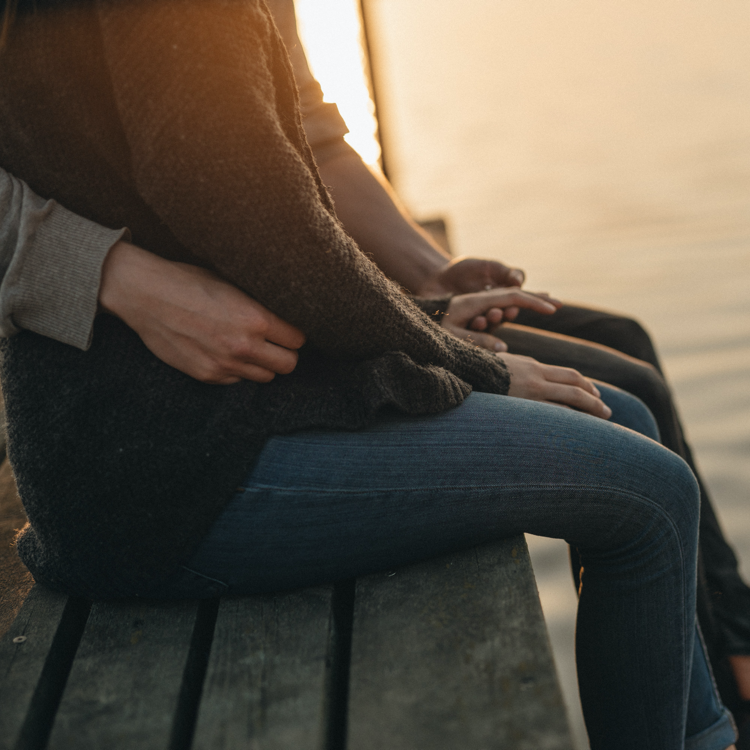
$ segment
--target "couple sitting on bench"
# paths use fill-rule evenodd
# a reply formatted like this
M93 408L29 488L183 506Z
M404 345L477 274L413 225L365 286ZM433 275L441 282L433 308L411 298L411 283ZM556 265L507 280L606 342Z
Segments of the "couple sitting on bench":
M8 421L9 454L30 523L18 539L18 552L39 583L84 597L207 597L275 591L352 578L523 532L565 539L575 548L581 573L576 647L580 690L591 747L724 750L736 740L732 718L718 696L696 622L698 528L712 530L716 522L685 459L690 458L648 337L632 322L520 290L523 274L493 262L470 259L449 262L403 216L339 136L314 140L318 165L303 130L297 90L285 46L264 0L101 0L20 2L6 13L5 45L0 55L0 163L14 175L0 175L0 234L6 259L1 301L6 335L3 350L2 374ZM504 323L515 321L620 345L629 355ZM409 298L372 263L363 250L415 297ZM631 393L588 378L604 376ZM38 199L31 189L75 211ZM338 115L318 101L323 118Z

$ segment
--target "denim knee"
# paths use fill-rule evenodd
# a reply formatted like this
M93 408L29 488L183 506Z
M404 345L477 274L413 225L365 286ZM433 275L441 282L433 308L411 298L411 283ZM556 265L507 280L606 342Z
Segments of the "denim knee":
M607 529L601 536L586 544L572 539L584 558L593 555L603 561L623 555L644 575L651 576L658 570L680 566L695 573L700 502L697 482L688 465L675 454L654 443L638 443L637 465L631 465L629 475L619 489L610 494L608 503L611 507Z
M603 400L612 410L611 422L630 429L655 441L660 442L660 433L654 416L643 401L627 392L610 386L598 385Z
M689 541L697 551L697 546L700 500L699 487L694 475L685 461L675 454L669 452L667 460L661 457L658 466L645 467L646 474L652 471L660 471L668 474L669 479L666 490L652 497L651 513L660 519L657 523L666 523L672 526L678 531L685 542ZM644 478L645 486L649 487L647 474Z

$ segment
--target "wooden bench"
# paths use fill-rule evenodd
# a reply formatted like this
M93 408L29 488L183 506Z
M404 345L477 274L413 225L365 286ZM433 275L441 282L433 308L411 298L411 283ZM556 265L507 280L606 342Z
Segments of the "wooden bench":
M572 745L524 538L516 538L345 584L279 595L202 601L156 602L137 600L93 604L34 586L10 629L0 641L0 749L33 750L44 748L171 750L262 750L401 750L568 750Z

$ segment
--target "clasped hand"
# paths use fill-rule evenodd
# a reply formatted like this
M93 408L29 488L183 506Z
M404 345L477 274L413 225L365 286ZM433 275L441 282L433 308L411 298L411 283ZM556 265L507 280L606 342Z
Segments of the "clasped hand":
M516 287L507 287L454 296L450 302L447 313L442 320L442 326L456 335L494 352L508 352L504 342L489 334L480 332L488 326L500 323L509 310L513 311L513 319L520 308L531 309L544 314L552 314L562 306L561 302L544 294L525 292ZM509 395L571 408L605 419L611 417L611 411L601 399L600 392L592 382L574 369L547 365L529 357L505 353L501 357L510 371L511 379Z
M500 352L507 351L507 346L502 340L488 333L482 333L487 327L496 325L503 321L513 321L521 308L530 309L543 314L552 314L562 306L561 302L544 293L533 293L521 290L516 286L489 289L485 291L456 295L450 301L447 313L443 318L441 325L459 338L465 339L491 351Z

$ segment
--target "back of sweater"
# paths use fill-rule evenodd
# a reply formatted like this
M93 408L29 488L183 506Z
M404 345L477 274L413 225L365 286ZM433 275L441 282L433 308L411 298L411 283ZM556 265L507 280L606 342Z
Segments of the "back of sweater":
M506 394L508 375L500 359L457 341L433 324L372 265L340 227L303 137L289 61L262 0L90 0L19 17L0 63L0 161L39 192L102 224L130 227L135 242L163 256L210 267L307 334L296 371L265 385L211 386L194 381L157 360L125 325L109 317L98 320L92 348L86 353L26 332L4 343L3 382L9 421L9 453L31 526L19 539L19 552L38 580L89 597L144 595L191 554L270 435L314 426L355 430L371 423L386 404L409 414L435 413L459 404L472 388Z

